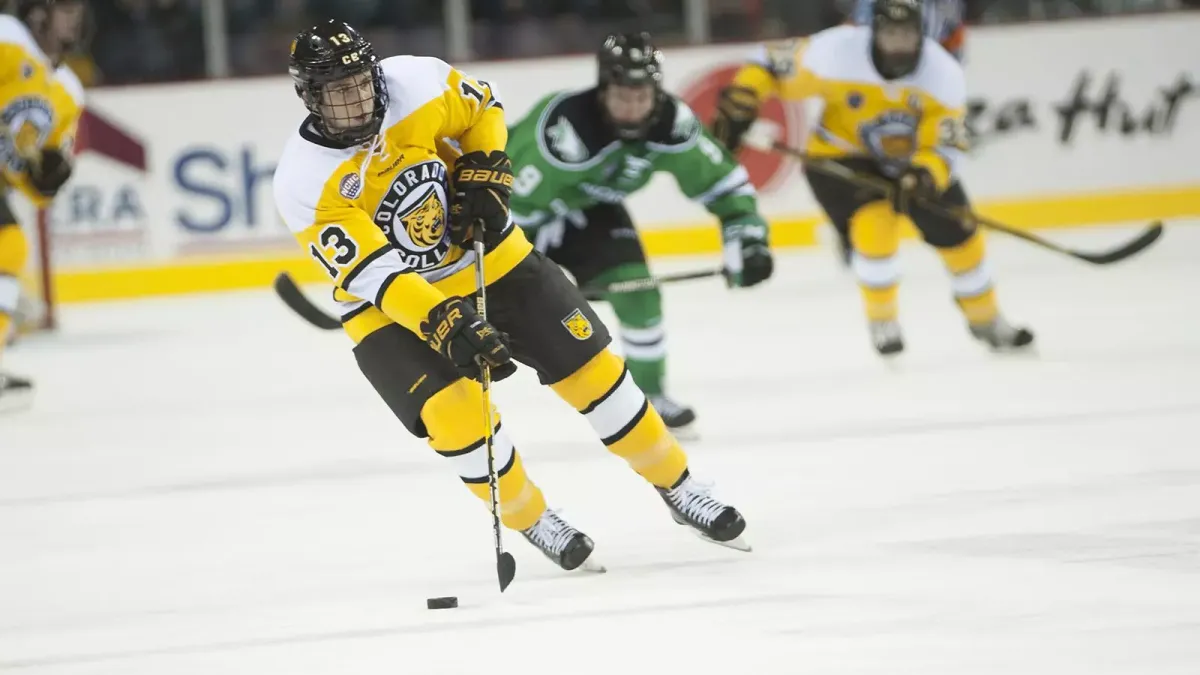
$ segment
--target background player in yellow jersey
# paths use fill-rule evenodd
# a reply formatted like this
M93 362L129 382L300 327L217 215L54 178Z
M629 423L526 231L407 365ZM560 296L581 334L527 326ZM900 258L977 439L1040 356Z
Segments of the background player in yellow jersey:
M9 192L15 188L39 207L47 205L70 176L73 141L83 104L83 88L68 68L58 66L58 61L78 30L74 12L64 5L78 5L70 0L20 0L16 6L16 16L0 15L0 174L4 193L0 198L0 358L7 342L20 294L19 279L29 257L29 244L8 203ZM31 381L0 372L0 408L8 408L27 402L32 390Z
M973 336L996 348L1024 347L1034 340L1029 330L1012 326L999 313L982 237L972 226L922 206L913 199L921 197L964 208L969 202L955 170L965 146L964 112L966 91L963 68L943 47L923 34L920 0L875 0L871 26L840 26L815 34L797 53L772 53L769 68L755 63L744 67L721 96L713 131L729 148L737 148L755 118L762 99L772 95L803 101L810 132L806 150L809 157L831 159L864 174L893 181L893 197L811 169L805 173L813 194L832 221L848 223L853 249L852 267L861 287L872 343L881 354L893 354L903 350L897 307L899 228L900 216L910 216L926 242L938 250L952 277L953 293Z
M450 461L469 490L486 503L489 499L485 420L478 363L488 362L497 381L511 374L519 361L537 372L541 380L586 418L604 444L657 489L676 521L713 541L738 548L745 522L737 510L713 498L690 474L686 455L609 345L611 336L583 297L558 266L536 251L512 221L508 206L512 180L503 107L490 84L469 77L436 58L401 56L378 60L370 44L345 23L330 21L301 32L293 43L290 68L297 92L311 113L285 147L274 177L274 194L280 213L308 255L331 277L359 369L406 428ZM564 570L586 564L594 542L549 509L541 491L527 475L512 438L495 415L495 465L498 471L502 523L517 531ZM489 321L475 313L474 237L484 238Z

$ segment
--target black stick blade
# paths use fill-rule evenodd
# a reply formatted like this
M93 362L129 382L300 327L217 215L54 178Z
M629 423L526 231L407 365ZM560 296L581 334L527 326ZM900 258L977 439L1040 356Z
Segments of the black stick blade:
M1091 263L1101 265L1109 264L1123 260L1139 253L1154 243L1162 236L1164 229L1162 221L1156 221L1134 239L1122 246L1109 252L1093 254L1078 252L1074 256Z
M340 320L325 313L308 299L287 272L281 272L276 278L273 286L276 293L290 309L311 325L323 330L331 330L340 329L342 325Z
M502 552L497 559L497 569L500 589L503 593L514 579L516 571L516 564L515 559L510 552Z

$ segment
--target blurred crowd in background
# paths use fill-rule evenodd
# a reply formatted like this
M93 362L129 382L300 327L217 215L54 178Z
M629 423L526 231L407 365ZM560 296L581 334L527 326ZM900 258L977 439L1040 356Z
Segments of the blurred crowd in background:
M337 17L359 27L383 54L410 53L447 57L445 3L438 0L221 0L226 36L228 72L234 76L277 74L286 72L286 46L296 31L320 19ZM684 0L470 0L470 49L473 60L504 59L588 52L610 30L649 30L665 46L686 44ZM69 62L87 85L112 85L196 79L206 76L206 48L212 48L204 33L205 0L90 0L87 38ZM709 0L708 33L714 43L805 35L843 22L853 0ZM969 25L1052 20L1101 15L1200 8L1200 0L966 0Z

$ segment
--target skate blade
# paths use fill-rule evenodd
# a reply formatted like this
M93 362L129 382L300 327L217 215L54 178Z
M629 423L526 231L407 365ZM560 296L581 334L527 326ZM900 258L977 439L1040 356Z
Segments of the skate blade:
M605 566L594 560L590 557L582 563L575 571L580 571L597 574L602 574L608 572Z
M682 522L675 521L686 527L697 537L703 541L720 546L744 552L752 552L752 546L745 540L744 535L740 535L731 540L725 541L718 541L693 528Z
M723 542L712 539L700 533L696 533L699 538L710 543L742 552L752 552L752 546L745 540L743 536L739 536L731 540Z

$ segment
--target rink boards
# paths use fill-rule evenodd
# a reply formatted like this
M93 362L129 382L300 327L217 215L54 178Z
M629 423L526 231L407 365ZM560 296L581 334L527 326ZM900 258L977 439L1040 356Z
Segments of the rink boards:
M1068 22L973 30L967 46L969 121L981 140L962 168L969 192L986 214L1029 228L1055 228L1200 216L1200 166L1187 149L1200 148L1200 74L1194 58L1194 35L1200 33L1200 17L1193 13L1159 17ZM306 281L318 281L322 272L304 258L274 212L270 180L283 143L304 115L287 76L243 80L91 90L90 111L108 124L92 126L79 145L92 149L81 157L77 175L51 211L59 300L64 302L265 286L284 268ZM719 244L716 222L679 192L671 176L661 175L628 201L652 256L715 253ZM780 156L748 151L741 156L760 190L761 208L773 224L773 244L783 248L818 244L822 218L796 165ZM512 121L552 90L585 88L595 81L591 56L526 61L456 65L497 88ZM755 48L753 44L667 50L667 87L683 96L707 121L717 89ZM800 144L801 112L774 102L763 113L794 146ZM140 153L145 157L145 171L126 165Z

